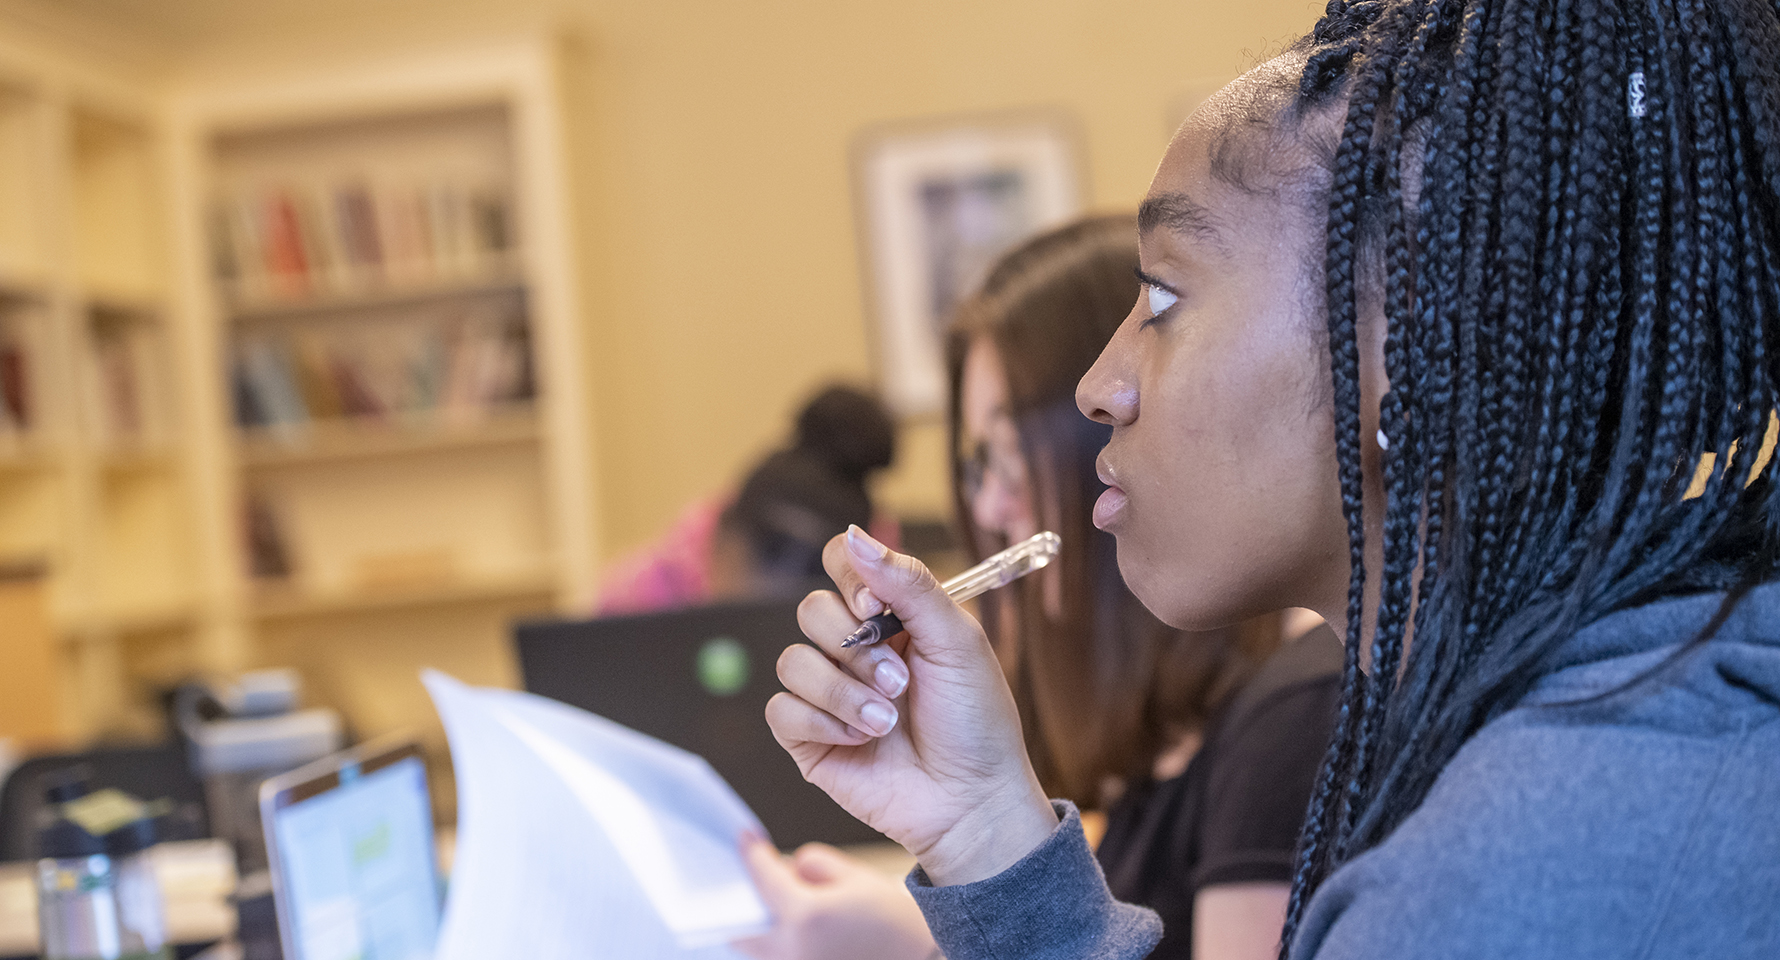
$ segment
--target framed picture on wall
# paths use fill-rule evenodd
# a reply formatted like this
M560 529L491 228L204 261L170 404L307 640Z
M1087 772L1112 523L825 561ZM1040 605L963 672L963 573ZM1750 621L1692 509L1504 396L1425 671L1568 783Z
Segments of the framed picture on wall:
M957 305L979 285L997 257L1034 234L1074 218L1082 208L1081 165L1076 128L1067 116L1050 112L1029 112L875 128L860 135L854 149L856 207L879 383L886 403L902 418L934 415L945 407L943 333Z

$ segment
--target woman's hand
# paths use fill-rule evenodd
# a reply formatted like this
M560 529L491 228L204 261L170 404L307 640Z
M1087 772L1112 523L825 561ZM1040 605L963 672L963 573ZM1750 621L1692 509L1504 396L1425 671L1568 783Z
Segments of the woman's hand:
M774 916L774 929L763 935L733 944L744 953L762 960L828 960L839 956L855 960L930 960L939 954L919 908L902 884L824 844L805 844L790 858L783 857L767 842L756 839L747 843L743 852L760 894Z
M947 885L986 879L1014 864L1048 837L1058 823L1026 757L1015 705L996 658L979 625L945 595L929 571L913 558L891 552L855 526L828 543L823 562L841 592L810 593L798 610L799 626L814 644L789 647L778 660L778 676L787 689L770 700L765 714L778 742L792 755L806 779L819 786L854 816L903 845L918 859L934 884ZM881 612L886 602L899 615L908 636L888 643L842 650L839 643L865 618Z

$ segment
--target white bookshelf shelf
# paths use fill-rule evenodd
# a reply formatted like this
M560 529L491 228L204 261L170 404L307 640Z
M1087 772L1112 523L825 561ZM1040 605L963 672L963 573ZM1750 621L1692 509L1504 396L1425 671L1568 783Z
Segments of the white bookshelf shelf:
M165 257L167 217L161 203L161 172L155 164L155 131L149 118L117 116L108 110L99 112L76 105L70 112L71 143L69 153L73 183L75 263L83 287L131 302L158 302L165 294L168 262Z
M457 581L434 584L335 592L311 592L287 585L258 585L253 593L253 614L260 621L285 621L397 611L406 609L517 601L532 599L548 602L555 592L554 579L547 570L515 576Z
M65 465L66 455L63 449L37 439L10 437L0 439L0 471L11 472L27 472L59 469Z
M124 635L155 633L189 629L195 625L198 615L195 605L188 603L174 603L134 608L123 608L101 611L97 620L101 631Z
M79 652L47 661L48 673L21 682L57 704L58 735L74 746L100 736L140 736L157 722L156 690L133 673L121 646L126 636L153 634L155 642L198 649L203 593L192 547L200 515L189 484L192 438L182 427L180 387L188 382L173 343L183 331L174 286L165 93L127 66L49 49L28 51L0 37L0 194L0 553L46 560L41 592L47 643L79 641Z
M165 310L164 298L143 291L101 286L87 286L84 291L86 303L90 312L96 316L154 321L160 319Z
M53 288L49 273L40 267L10 262L0 252L0 298L41 302L49 298Z
M537 442L540 434L537 416L528 407L479 414L478 418L457 424L435 414L386 420L360 418L325 420L284 428L259 428L243 433L240 444L242 464L256 470L505 446Z
M29 90L7 84L0 84L0 285L9 288L48 288L51 260L46 249L46 189L51 173L45 121L50 117L50 105Z
M140 473L175 469L179 463L179 453L175 449L150 447L137 449L112 449L101 452L97 458L100 466L104 471L114 474Z
M423 305L429 302L521 292L526 288L517 263L507 263L467 277L445 278L422 283L365 282L359 289L348 291L330 291L302 297L226 297L227 311L233 320L240 322L297 319L366 310Z

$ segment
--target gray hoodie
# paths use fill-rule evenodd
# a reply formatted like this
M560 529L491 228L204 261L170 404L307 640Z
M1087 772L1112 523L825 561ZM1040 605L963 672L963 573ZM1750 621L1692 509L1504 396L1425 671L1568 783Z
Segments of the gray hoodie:
M1677 598L1614 614L1585 628L1565 646L1566 659L1521 704L1487 724L1453 758L1422 805L1386 841L1336 871L1311 901L1292 954L1293 960L1420 958L1542 958L1634 960L1780 958L1780 583L1752 590L1710 642L1653 681L1588 705L1566 705L1617 689L1661 661L1708 622L1719 596ZM1073 815L1055 835L1012 869L977 884L935 889L917 869L909 881L942 950L951 958L1136 958L1148 953L1160 933L1153 914L1109 899Z

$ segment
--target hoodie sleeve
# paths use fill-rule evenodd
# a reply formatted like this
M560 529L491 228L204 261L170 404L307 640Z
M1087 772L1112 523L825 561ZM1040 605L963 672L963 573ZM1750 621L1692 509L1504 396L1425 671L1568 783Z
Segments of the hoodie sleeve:
M1002 873L975 883L936 888L919 866L911 872L906 883L923 912L938 946L949 960L1134 960L1146 956L1160 940L1163 925L1157 915L1148 909L1115 900L1084 837L1077 808L1065 801L1052 801L1062 823L1044 843Z

